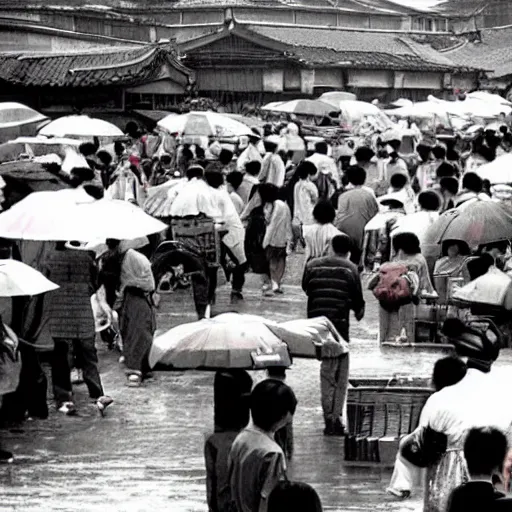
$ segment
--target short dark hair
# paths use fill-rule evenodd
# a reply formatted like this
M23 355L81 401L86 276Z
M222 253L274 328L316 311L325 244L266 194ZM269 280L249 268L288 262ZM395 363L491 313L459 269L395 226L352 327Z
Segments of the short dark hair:
M482 192L483 188L483 182L481 178L476 173L472 172L468 172L463 176L462 183L462 187L473 192L478 193Z
M437 145L432 148L432 153L436 159L442 159L446 158L446 156L447 152L444 146Z
M277 143L271 141L265 140L264 143L265 151L269 153L273 153L277 149L278 145Z
M408 181L408 177L401 173L396 173L391 176L390 181L390 185L395 189L403 189L406 185Z
M327 155L328 151L328 144L324 141L320 141L315 144L315 152L321 154Z
M243 175L241 172L237 171L233 171L226 176L226 181L236 190L238 189L241 184L243 180Z
M457 194L459 190L459 184L458 180L454 177L444 177L439 181L441 189L446 191L453 195Z
M107 151L103 150L99 150L96 155L103 165L107 166L111 165L113 159L111 154Z
M505 434L501 431L492 427L481 427L479 428L472 428L467 435L464 445L464 454L470 475L491 475L496 471L501 471L506 456L508 451L508 443Z
M182 158L184 158L188 160L192 160L194 157L194 155L190 148L186 147L184 147L182 151Z
M484 245L482 249L488 251L490 251L494 249L498 249L500 252L504 254L507 250L509 246L509 242L506 240L502 240L493 242Z
M197 160L201 160L205 158L205 150L200 146L196 146L195 149L196 158Z
M269 183L265 183L260 185L258 190L263 204L268 203L272 203L279 199L279 188L273 184Z
M452 240L448 239L443 241L441 246L442 254L443 256L447 256L448 248L453 245L457 245L459 249L459 254L465 256L470 255L471 251L469 246L466 241L452 239Z
M336 254L340 254L344 255L351 251L352 245L351 240L349 236L343 233L335 236L332 238L331 243L333 250Z
M468 261L467 266L468 272L472 281L485 274L486 274L490 267L494 265L494 260L492 256L488 253L484 253L478 258Z
M296 171L300 179L306 179L307 177L315 175L317 172L317 167L311 162L306 160L301 162L298 166Z
M227 165L232 161L233 157L233 152L227 149L222 149L219 155L218 159L223 165Z
M443 162L438 166L436 170L436 174L437 178L450 177L456 176L457 173L455 168L451 163L447 162Z
M194 178L202 178L204 175L204 168L198 165L192 165L190 166L189 166L186 172L186 177L190 180Z
M368 162L375 156L375 152L370 148L366 146L362 146L362 147L357 148L354 155L356 160L359 162Z
M427 190L422 192L418 196L418 203L421 208L428 211L437 211L440 207L440 199L439 195L435 192L431 190Z
M325 224L332 223L336 216L336 212L333 206L330 201L323 201L318 202L315 206L313 210L313 216L316 221L321 224Z
M216 189L220 188L224 183L224 179L223 174L217 171L206 171L204 175L205 179L209 186Z
M168 154L163 154L160 158L160 162L165 165L167 165L171 164L172 160L171 156Z
M252 176L256 176L259 175L261 168L261 162L260 162L256 160L252 160L254 161L250 161L245 164L245 169L246 173Z
M346 174L349 183L355 186L359 186L364 185L367 175L366 171L362 168L358 166L352 166L347 169Z
M417 236L413 233L404 232L396 235L393 239L393 246L395 253L401 250L408 255L412 255L421 253L420 242Z
M444 388L455 384L462 380L462 379L466 374L467 370L467 366L459 357L449 356L437 360L434 366L432 380L435 390L439 391Z
M322 507L320 499L314 488L308 484L300 482L280 481L270 494L268 500L267 512L285 512L290 511L313 512L322 512Z
M297 400L292 389L282 381L272 379L268 379L261 382L253 389L250 399L250 406L252 418L254 425L265 431L269 431L289 413L294 414L297 406Z
M94 155L95 154L97 149L94 143L89 142L85 142L79 145L79 152L85 157Z

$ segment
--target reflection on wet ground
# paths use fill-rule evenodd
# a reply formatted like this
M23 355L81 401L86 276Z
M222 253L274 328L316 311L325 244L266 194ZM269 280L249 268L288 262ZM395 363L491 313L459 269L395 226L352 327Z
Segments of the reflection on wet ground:
M213 374L204 372L157 373L154 379L139 389L127 388L115 354L100 347L101 372L105 388L116 400L105 418L100 418L87 399L84 386L77 386L78 417L63 417L53 410L49 420L28 422L19 427L3 430L0 434L4 444L18 457L13 465L0 467L0 511L150 512L164 510L175 512L206 512L203 451L204 436L212 427L213 413L212 398ZM390 476L390 469L371 464L359 465L343 461L343 439L324 438L319 393L319 363L314 360L296 360L287 380L297 394L299 405L294 422L296 452L291 467L291 478L309 482L317 488L327 511L381 511L392 512L421 510L421 495L402 502L387 497L384 492ZM351 349L351 375L389 377L396 373L428 376L439 353L404 350L380 350L377 344L377 311L372 296L368 296L367 317L360 325L353 322ZM237 309L279 320L303 317L305 312L305 298L295 279L290 279L283 298L261 299L256 276L249 276L245 304ZM195 320L190 292L184 291L164 298L159 310L159 329L163 330L179 323ZM233 310L228 304L229 290L224 286L219 293L216 311ZM293 266L301 263L293 260L291 276L298 275ZM255 381L264 377L260 372L254 372ZM511 359L509 353L502 357L502 364Z

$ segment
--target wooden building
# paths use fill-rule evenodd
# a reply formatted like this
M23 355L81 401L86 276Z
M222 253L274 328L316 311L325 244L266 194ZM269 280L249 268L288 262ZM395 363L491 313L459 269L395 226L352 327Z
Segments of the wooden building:
M130 46L98 47L93 49L70 52L0 52L0 99L23 102L47 114L61 114L79 111L88 112L100 111L114 113L139 108L158 108L161 102L166 106L181 101L191 82L191 72L179 62L173 45L167 43Z
M387 101L401 97L424 99L430 94L445 96L452 93L454 88L473 89L480 73L472 66L457 65L430 45L410 35L396 33L301 26L238 23L233 20L207 34L179 44L183 64L196 71L197 88L201 95L210 95L225 104L240 105L243 101L258 104L287 98L310 97L329 90L346 90L356 93L359 98L369 100L376 98Z

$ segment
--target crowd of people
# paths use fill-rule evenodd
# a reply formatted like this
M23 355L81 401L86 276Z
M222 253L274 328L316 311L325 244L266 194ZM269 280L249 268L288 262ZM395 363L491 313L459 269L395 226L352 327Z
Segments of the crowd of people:
M415 164L400 156L401 135L395 133L376 138L375 147L332 146L321 140L312 149L301 135L300 122L253 128L253 134L228 147L211 140L203 144L185 144L176 134L144 133L133 122L126 127L126 140L101 149L97 142L80 146L85 165L71 171L72 183L93 195L129 201L146 208L154 192L163 194L169 218L208 218L216 225L220 241L220 263L231 286L231 303L244 301L245 274L249 271L261 275L261 296L278 298L287 293L283 285L288 257L295 252L304 254L303 290L307 296L307 317L327 316L346 342L350 342L350 312L360 321L365 313L361 274L369 274L368 285L379 302L380 341L405 342L414 340L417 299L440 296L439 277L456 277L468 282L499 266L506 276L507 239L472 248L463 240L446 240L433 264L422 255L426 232L442 213L454 207L462 211L478 202L489 201L495 192L474 171L479 162L492 160L504 147L507 131L485 133L475 140L469 155L461 155L452 144L418 142ZM75 415L71 369L81 369L90 396L101 413L114 401L104 391L98 371L95 343L98 315L106 317L111 328L102 332L102 338L111 345L120 334L123 361L129 386L139 386L152 375L147 360L154 333L158 286L148 257L158 240L147 240L135 248L119 240L108 240L102 251L91 252L76 244L60 242L50 247L40 269L61 288L57 291L23 304L15 329L26 342L38 342L43 310L49 324L53 392L59 412ZM290 424L298 402L284 379L284 371L269 371L269 378L255 386L246 372L225 377L237 380L231 392L225 391L216 409L215 432L205 444L208 504L211 512L268 512L288 510L291 505L306 512L322 510L318 496L309 485L287 481L287 462L293 455L293 431ZM475 495L502 503L503 498L487 486L487 481L502 463L508 450L507 440L489 425L472 425L474 404L466 399L467 408L452 409L451 391L467 398L461 387L475 371L450 359L451 368L459 368L460 381L441 384L426 405L420 423L448 436L448 447L440 460L429 466L426 512L458 512ZM349 353L340 346L325 346L320 358L325 435L344 435L348 429L344 411L348 387ZM24 369L17 392L4 398L3 413L12 419L47 416L46 382L38 357L24 345L20 346ZM411 492L415 466L400 455L390 492L401 497ZM485 372L498 354L487 346L470 354L470 361L485 362ZM207 274L209 303L214 303L217 272ZM480 443L490 448L481 456L474 447ZM98 311L93 310L90 299L94 294ZM206 308L197 311L200 318L207 316ZM447 499L459 483L449 506Z

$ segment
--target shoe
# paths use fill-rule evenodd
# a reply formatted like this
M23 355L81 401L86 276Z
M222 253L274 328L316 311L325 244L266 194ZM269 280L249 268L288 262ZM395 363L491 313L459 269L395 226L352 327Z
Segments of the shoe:
M272 290L268 289L269 290L263 290L263 296L266 297L272 297L274 296L274 292Z
M411 491L407 490L397 490L390 488L386 488L386 493L390 495L403 500L407 499L411 497Z
M71 371L71 383L76 385L83 384L84 382L82 369L77 368L73 368Z
M239 302L244 300L243 294L241 292L237 291L232 291L231 293L230 300L231 304L235 304Z
M280 295L284 294L283 288L279 287L273 290L274 294L278 294Z
M74 403L70 401L61 404L61 405L58 409L58 411L66 415L70 416L75 415L77 411Z
M5 450L0 449L0 463L7 464L12 464L14 460L13 453Z
M154 375L153 372L148 372L143 374L143 380L149 380L154 379Z
M128 376L127 383L128 387L140 387L142 384L142 377L139 375L135 374L131 374L129 375Z
M104 417L106 408L113 403L113 399L111 397L107 396L102 396L97 399L96 404L97 408L100 413L102 417L103 415Z

